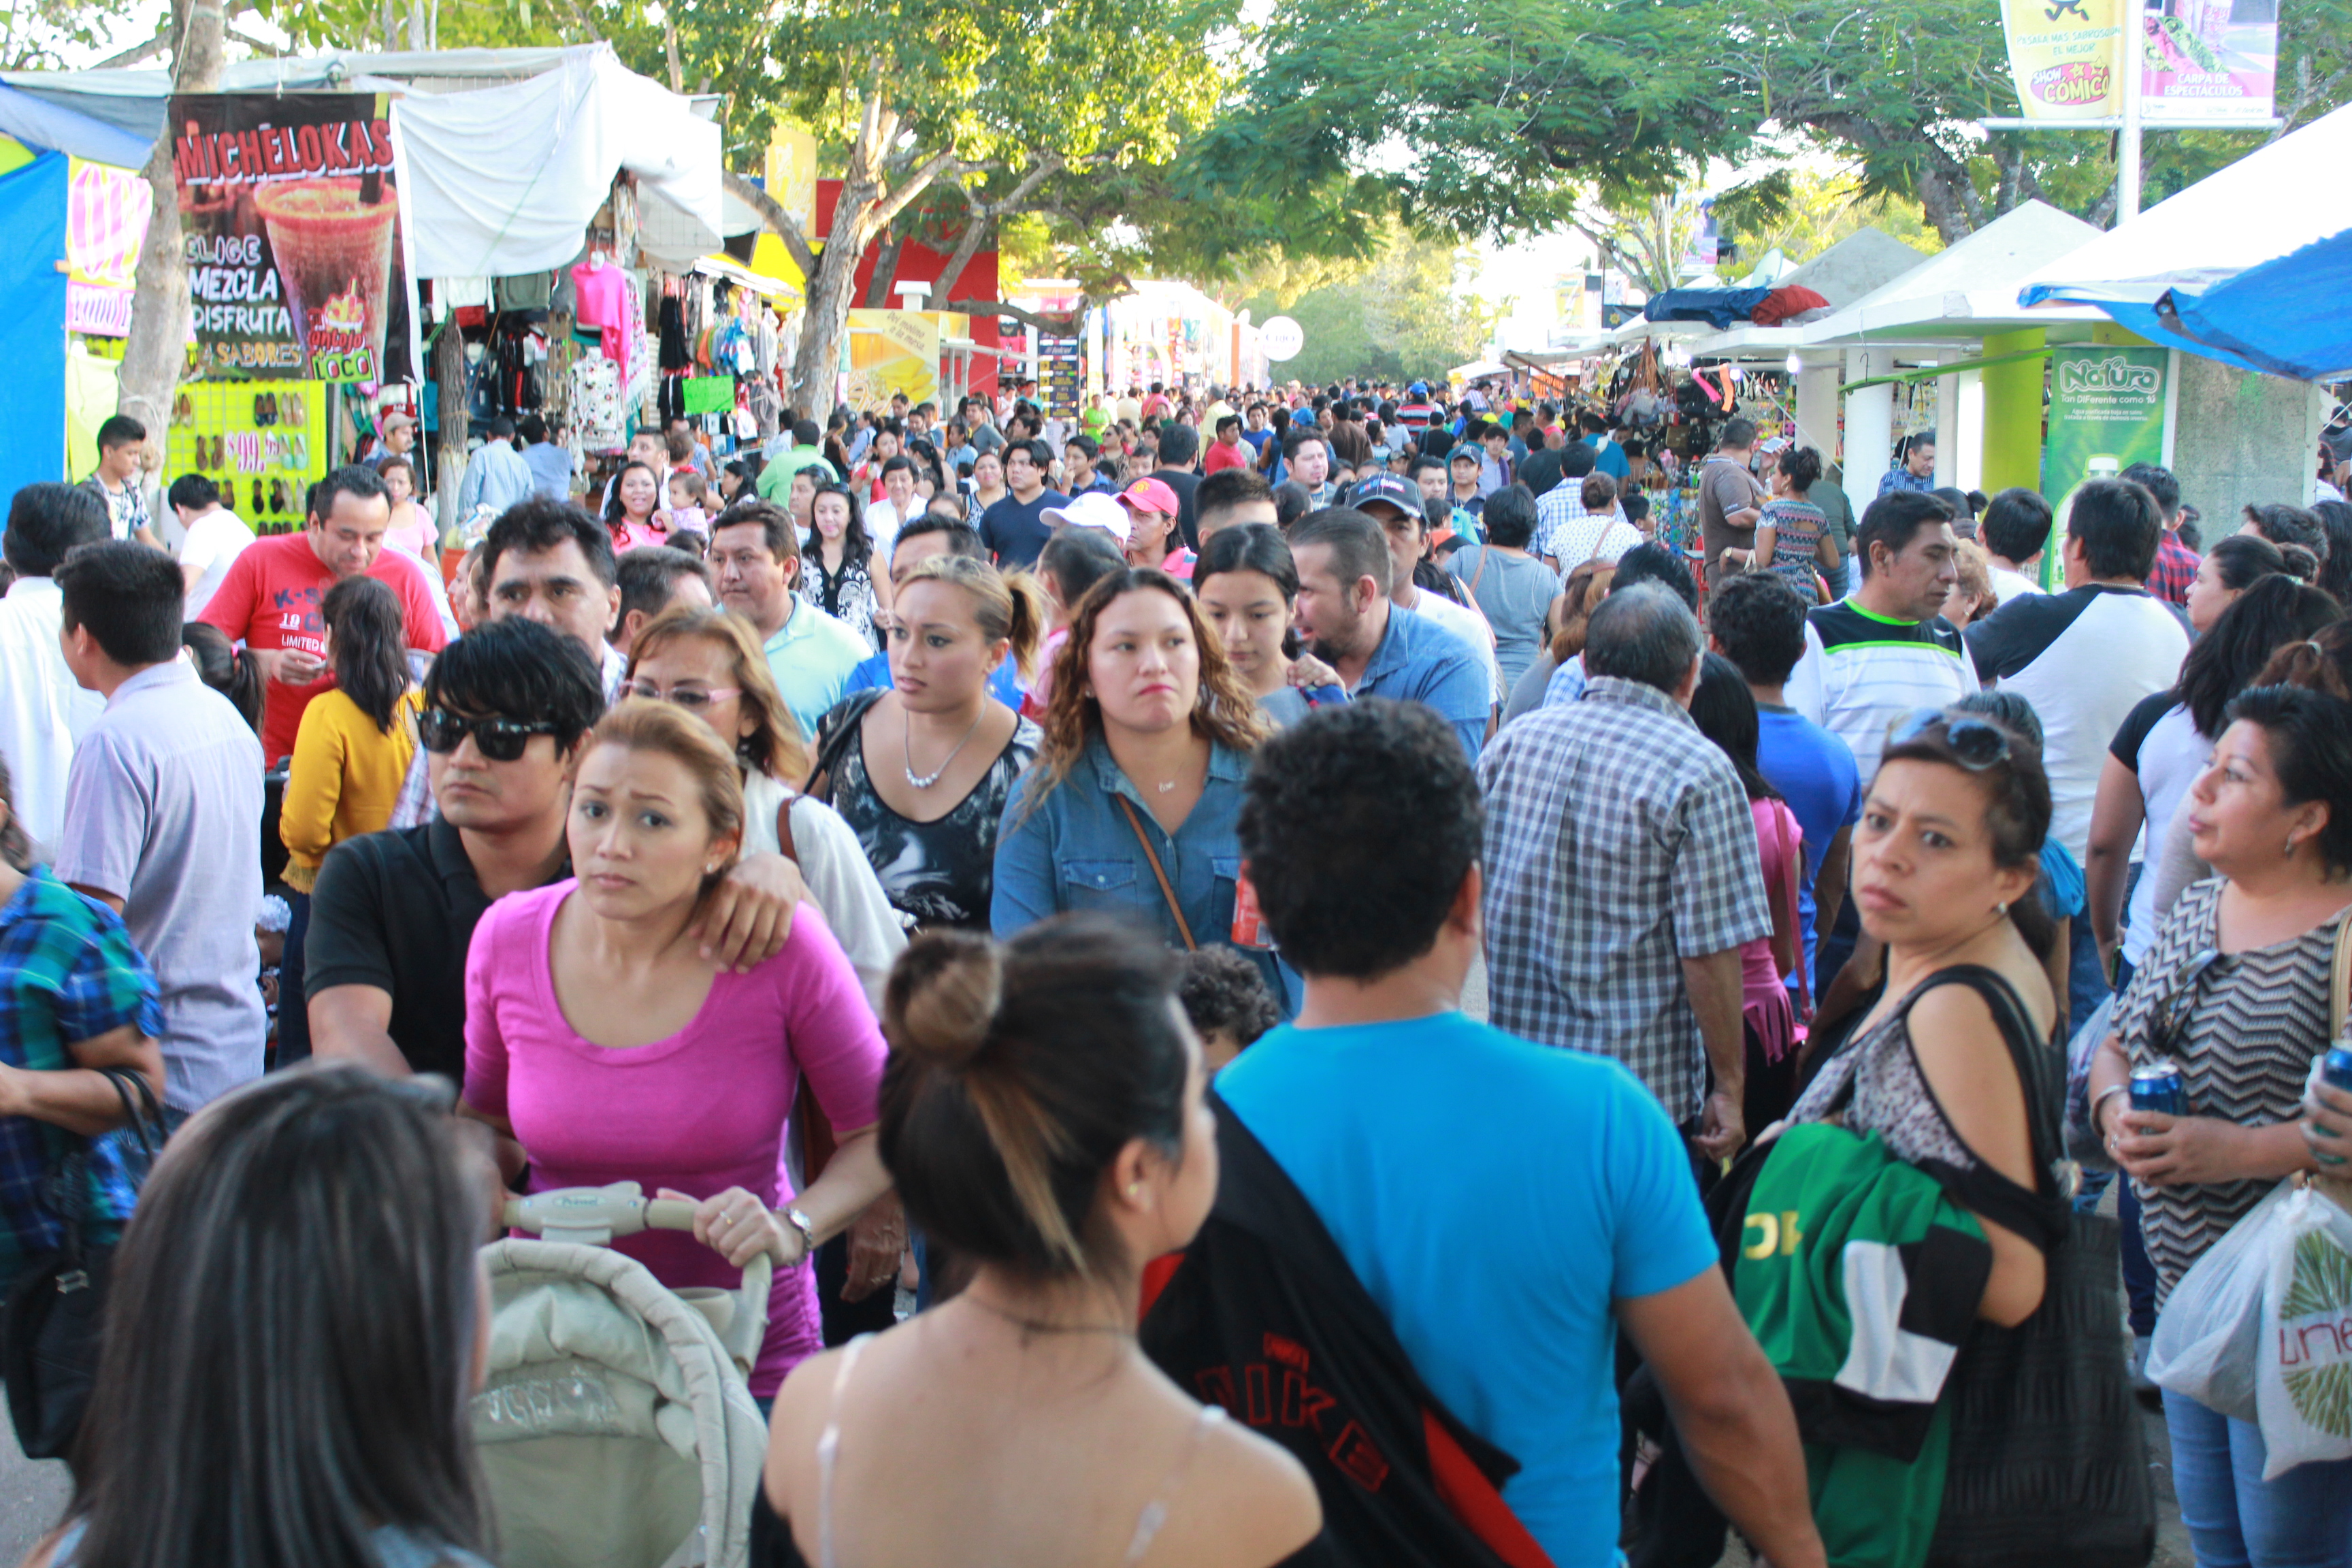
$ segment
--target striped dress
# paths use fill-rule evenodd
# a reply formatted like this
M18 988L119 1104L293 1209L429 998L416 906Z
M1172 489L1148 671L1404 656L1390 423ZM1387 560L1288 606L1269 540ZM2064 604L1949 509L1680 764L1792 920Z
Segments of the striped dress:
M2218 910L2226 879L2213 878L2189 886L2162 921L2149 953L2118 1003L2113 1025L2133 1066L2168 1056L2181 1068L2190 1114L2259 1127L2293 1121L2299 1115L2307 1073L2336 1031L2326 1015L2333 945L2342 912L2289 941L2226 955L2209 967L2192 998L2175 1007L2180 977L2200 952L2218 946ZM2162 1186L2136 1183L2147 1246L2158 1277L2158 1308L2189 1267L2276 1184L2269 1179Z

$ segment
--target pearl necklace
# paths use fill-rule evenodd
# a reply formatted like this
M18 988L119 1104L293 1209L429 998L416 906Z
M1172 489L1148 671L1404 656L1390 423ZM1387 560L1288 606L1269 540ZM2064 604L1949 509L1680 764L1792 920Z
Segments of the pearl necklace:
M942 761L938 769L926 776L916 773L911 756L911 724L906 724L902 731L906 782L917 790L926 790L936 785L985 719L987 710L984 700L972 726Z

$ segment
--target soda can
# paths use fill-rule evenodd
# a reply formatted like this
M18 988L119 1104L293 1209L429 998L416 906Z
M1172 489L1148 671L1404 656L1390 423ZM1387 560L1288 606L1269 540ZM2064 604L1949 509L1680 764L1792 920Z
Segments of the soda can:
M2159 1059L2133 1068L2130 1079L2129 1098L2132 1110L2179 1117L2189 1114L2184 1079L2179 1065L2168 1059Z
M1276 943L1265 921L1253 884L1245 873L1236 879L1234 910L1230 935L1233 946L1254 951L1275 951Z
M2352 1094L2352 1036L2336 1040L2323 1058L2320 1072L2320 1079L2330 1087ZM2315 1155L2321 1163L2333 1166L2341 1166L2348 1163L2346 1155L2329 1152L2314 1147Z

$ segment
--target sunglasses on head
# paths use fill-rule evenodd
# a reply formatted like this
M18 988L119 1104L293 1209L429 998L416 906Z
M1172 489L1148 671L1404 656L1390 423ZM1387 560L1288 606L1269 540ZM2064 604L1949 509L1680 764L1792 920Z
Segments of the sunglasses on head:
M549 721L527 721L503 718L470 719L438 708L426 710L420 715L418 726L419 742L430 753L444 754L454 752L470 732L482 756L489 761L506 763L520 760L532 735L555 733L558 726Z
M1888 745L1900 746L1915 742L1939 725L1943 727L1948 746L1955 760L1970 771L1982 771L2011 760L2011 742L2006 731L1986 720L1932 708L1920 708L1897 723L1890 730Z

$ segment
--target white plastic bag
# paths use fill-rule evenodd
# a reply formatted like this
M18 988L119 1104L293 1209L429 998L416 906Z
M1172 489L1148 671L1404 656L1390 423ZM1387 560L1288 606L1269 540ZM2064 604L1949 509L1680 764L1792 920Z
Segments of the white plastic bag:
M2146 1370L2151 1381L2231 1418L2251 1422L2258 1420L2256 1390L2264 1298L2273 1270L2272 1236L2292 1188L2282 1182L2193 1264L2169 1295L2157 1323Z
M2256 1392L2260 1424L2267 1451L2265 1481L2304 1463L2352 1458L2352 1216L2315 1188L2294 1191L2280 1208L2264 1246L2271 1266L2262 1312Z

